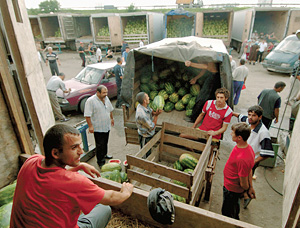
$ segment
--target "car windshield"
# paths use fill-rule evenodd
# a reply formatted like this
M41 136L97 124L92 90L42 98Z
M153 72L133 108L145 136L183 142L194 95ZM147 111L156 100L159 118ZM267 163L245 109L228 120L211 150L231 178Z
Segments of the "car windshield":
M75 79L81 82L87 83L90 84L98 84L99 81L104 72L104 70L89 67L85 67L75 78Z
M284 52L293 53L300 53L300 41L292 40L283 40L275 49L275 50Z

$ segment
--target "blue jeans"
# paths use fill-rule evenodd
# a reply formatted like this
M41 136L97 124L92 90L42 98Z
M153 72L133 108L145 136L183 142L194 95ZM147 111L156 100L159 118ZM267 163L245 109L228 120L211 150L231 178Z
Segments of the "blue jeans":
M101 204L97 204L92 210L89 214L85 215L86 214L81 214L78 219L77 225L81 228L102 228L106 227L111 217L111 210L110 206L106 206Z
M244 83L244 81L233 81L234 89L234 105L237 105L239 100L241 91Z

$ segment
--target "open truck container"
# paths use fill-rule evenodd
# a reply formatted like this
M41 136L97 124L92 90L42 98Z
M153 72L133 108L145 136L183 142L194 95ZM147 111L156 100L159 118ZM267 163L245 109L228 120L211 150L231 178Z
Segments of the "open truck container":
M93 37L91 27L90 16L84 15L73 15L74 24L76 37L75 42L76 40L76 44L81 42L86 43L88 43L94 40Z
M29 15L29 19L32 31L34 38L37 41L41 41L39 42L43 41L43 39L40 27L39 20L37 15Z
M291 9L289 12L289 19L288 24L284 38L285 37L294 34L295 34L296 31L300 29L300 10L298 9Z
M226 87L232 93L232 83L231 68L228 54L226 48L221 40L193 37L176 38L167 38L140 48L133 49L129 52L125 68L122 84L121 96L126 104L123 108L125 134L127 143L139 144L137 128L135 121L135 110L136 96L141 90L141 77L146 74L150 74L151 78L157 77L158 72L166 71L170 68L170 64L177 67L175 72L170 74L165 80L171 80L176 82L176 76L177 72L185 73L188 69L191 70L191 74L197 75L198 71L193 72L193 69L186 68L184 62L188 60L201 63L206 62L214 62L218 65L219 73L213 76L208 74L202 78L206 80L200 87L199 103L195 103L200 111L206 100L215 98L214 90L220 87ZM171 112L164 112L159 116L157 124L160 125L164 122L175 123L182 126L192 127L192 123L184 121L186 111L180 111L174 110ZM228 104L233 107L232 96L228 99ZM188 86L187 91L191 86L187 80L183 87ZM164 80L159 79L156 83L159 84ZM214 79L209 85L205 82ZM156 82L151 81L147 84L154 84Z
M122 41L121 26L120 17L118 14L110 13L108 14L92 14L90 18L91 21L92 33L94 39L94 43L102 45L111 46L113 47L120 46Z
M75 33L74 21L72 15L70 14L40 14L39 17L39 21L42 34L43 40L45 44L65 44L65 45L73 50L76 50L75 41L76 36Z
M259 35L259 33L269 34L274 33L278 40L282 40L286 34L286 29L288 26L289 19L290 9L286 8L270 8L265 7L261 8L255 8L238 11L234 12L234 16L233 23L231 41L231 46L235 48L239 53L241 46L242 42L246 40L251 39L252 34L256 31Z
M138 47L139 42L143 39L145 45L161 40L163 37L163 13L141 12L135 12L133 13L124 13L120 14L122 29L122 34L123 40L127 42L130 47Z
M205 11L201 12L196 12L196 17L195 36L206 38L221 39L227 47L228 46L229 46L231 40L231 36L233 20L233 11Z

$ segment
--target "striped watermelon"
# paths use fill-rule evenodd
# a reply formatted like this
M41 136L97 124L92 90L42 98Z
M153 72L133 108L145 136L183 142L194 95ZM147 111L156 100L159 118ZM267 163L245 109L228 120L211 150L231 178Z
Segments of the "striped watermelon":
M187 186L186 184L176 180L173 180L173 183L184 187L188 187Z
M165 87L165 83L164 82L160 82L159 84L159 88L162 89L166 88Z
M172 193L171 193L173 197L174 200L184 203L186 203L186 199L185 198Z
M175 77L177 80L181 80L181 74L178 72L175 73Z
M200 86L197 84L195 84L191 86L190 90L190 94L193 96L198 96L198 95L200 92Z
M141 77L140 81L142 82L140 83L145 83L143 84L148 83L149 83L151 79L151 75L149 74L143 74Z
M192 174L194 170L192 169L188 169L190 168L186 169L182 172L187 173L191 173Z
M187 106L187 111L189 109L193 109L194 106L196 102L196 97L192 97L189 102Z
M127 174L126 172L120 172L121 179L121 183L126 182L128 181Z
M154 74L153 72L152 79L155 83L156 82L160 79L159 78L156 72Z
M184 153L180 156L179 160L182 166L187 168L194 169L196 166L198 162L198 159L197 159L191 155L186 153Z
M101 177L107 179L120 183L121 183L121 174L119 170L112 170L114 171L109 171L103 172L101 173ZM116 164L118 164L117 162Z
M174 109L175 105L171 102L167 102L164 107L164 111L166 112L170 112Z
M183 97L187 92L185 88L180 88L178 91L178 95Z
M155 83L153 81L149 83L149 87L151 91L154 91L159 90L159 86Z
M149 84L141 84L140 86L140 90L143 92L147 93L149 95L151 91L148 85Z
M164 98L162 96L158 95L154 98L153 103L154 106L155 104L158 110L163 110L165 103ZM157 110L152 109L155 111Z
M162 79L166 79L167 77L171 72L171 70L170 69L166 69L162 71L161 71L159 75L159 78Z
M173 103L174 103L174 104L178 102L179 98L179 97L177 93L173 93L169 96L169 100Z
M154 100L155 96L159 95L158 94L158 91L151 91L149 95L150 99L153 100Z
M149 106L152 110L157 111L157 107L154 103L153 105L153 101L152 100L149 104Z
M188 117L192 116L192 111L194 110L190 109L187 109L186 112L186 116Z
M162 96L164 99L165 100L169 99L168 98L168 95L166 91L164 90L160 90L162 91L159 91L158 95Z
M183 96L182 101L184 105L188 104L190 99L192 98L192 95L191 94L187 94Z
M180 88L181 86L181 85L180 81L176 81L175 84L175 88Z
M183 74L182 77L183 81L189 81L189 76L187 74Z
M185 106L183 104L181 99L180 101L179 101L175 104L175 108L177 111L181 111L184 110Z
M178 161L180 160L176 161L173 165L173 168L178 170L183 171L183 168L180 162Z
M109 171L118 170L120 172L122 169L120 164L119 163L113 162L114 163L110 163L104 164L101 168L101 172L105 172Z
M166 94L170 94L174 93L175 90L173 85L169 82L165 83L165 91L168 93Z

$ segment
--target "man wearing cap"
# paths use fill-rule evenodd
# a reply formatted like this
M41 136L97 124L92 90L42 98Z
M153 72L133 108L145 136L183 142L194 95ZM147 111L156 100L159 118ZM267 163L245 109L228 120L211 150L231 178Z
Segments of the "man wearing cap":
M82 65L80 66L85 67L85 63L86 61L85 57L84 46L83 42L80 42L80 47L78 48L78 52L80 57L82 60Z
M49 62L50 70L51 70L51 74L54 75L56 74L57 76L59 73L58 67L57 65L57 61L60 66L61 64L56 53L54 53L52 47L48 47L48 53L46 55L46 66L48 66L48 62Z
M67 90L63 81L65 78L65 74L61 72L57 75L59 76L52 76L48 82L47 84L47 88L53 112L54 112L55 119L59 119L61 122L65 122L70 120L70 118L66 118L62 113L60 106L58 102L58 99L56 95L56 91L59 89L61 89L64 93L68 93L71 91L71 87Z

